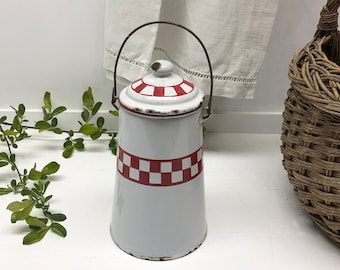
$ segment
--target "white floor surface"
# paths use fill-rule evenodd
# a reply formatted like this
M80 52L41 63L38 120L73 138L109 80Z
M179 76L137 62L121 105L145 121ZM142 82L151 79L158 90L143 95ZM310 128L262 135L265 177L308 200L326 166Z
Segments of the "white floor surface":
M109 231L111 216L115 170L115 157L107 149L108 141L104 139L94 142L86 142L87 148L85 152L77 153L70 159L63 159L61 155L62 138L67 135L54 136L42 133L20 144L17 151L18 167L29 168L36 162L38 168L53 160L61 164L59 172L51 178L50 193L54 195L50 210L64 212L68 218L63 224L68 229L68 236L64 239L49 232L42 242L29 246L22 245L22 238L27 229L21 223L10 224L10 211L5 209L9 202L20 199L20 196L8 195L0 196L0 269L66 269L94 269L140 269L226 269L273 270L318 269L335 270L340 268L340 251L312 222L299 205L282 165L282 156L280 152L280 135L207 133L205 137L204 150L205 195L208 229L207 237L202 246L192 253L182 258L170 261L156 262L137 259L123 252L113 243ZM0 187L6 186L10 177L7 168L0 168ZM5 149L1 145L0 152Z

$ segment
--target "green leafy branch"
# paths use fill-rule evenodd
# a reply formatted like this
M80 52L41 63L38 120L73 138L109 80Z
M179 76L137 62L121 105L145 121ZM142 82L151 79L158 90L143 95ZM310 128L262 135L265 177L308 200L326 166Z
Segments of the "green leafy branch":
M33 187L29 188L27 184L22 190L20 194L26 198L21 201L14 201L7 206L8 210L12 211L11 220L12 224L18 221L26 221L31 231L23 237L23 242L26 245L36 243L43 239L46 233L50 230L65 238L67 234L67 232L64 226L59 223L67 219L63 213L51 213L49 210L49 202L53 196L45 194L50 183L48 176L56 173L59 169L60 165L55 162L51 162L45 165L41 171L37 170L35 165L29 172L27 176L27 179L34 181ZM34 207L41 210L43 216L32 216L32 211Z
M14 201L7 206L8 210L12 211L11 218L11 222L24 221L29 225L30 232L23 237L23 244L27 245L39 242L46 234L50 230L65 238L67 233L66 229L59 223L67 218L65 215L60 213L51 213L49 210L49 202L53 196L45 194L50 183L47 177L59 171L60 164L53 161L44 166L42 170L37 170L35 165L29 170L25 169L21 172L16 161L16 155L12 150L18 147L18 142L30 137L27 133L23 123L27 122L24 116L25 110L25 106L21 103L17 109L12 107L16 114L9 129L5 129L4 124L7 119L6 115L0 118L0 140L6 143L8 152L0 152L0 167L4 167L9 166L12 171L16 173L17 178L12 178L7 186L0 188L0 195L10 194L10 193L22 195L23 199L20 201ZM39 215L32 215L32 209L41 210Z
M58 119L55 117L68 109L64 106L60 106L52 110L52 107L51 96L50 92L45 92L43 100L44 104L42 108L43 114L43 120L37 121L35 125L35 129L36 127L40 132L43 131L52 131L57 134L61 134L62 130L58 127L57 128L58 123Z
M84 137L75 137L76 133L90 137L93 140L97 140L104 134L108 134L111 138L108 146L112 153L116 155L117 147L117 132L108 132L107 128L104 127L105 121L104 117L95 117L99 111L102 105L102 102L95 102L91 86L82 94L82 99L83 109L81 113L81 120L78 121L79 129L75 130L64 131L58 127L58 121L57 116L68 109L64 106L59 106L54 109L52 106L51 95L48 91L44 95L44 104L42 108L44 119L35 123L35 128L39 130L39 132L47 131L51 131L57 134L66 133L68 134L68 136L63 144L64 149L62 154L65 159L71 157L75 150L80 151L85 150ZM117 118L118 112L109 110L109 113Z
M59 106L53 109L50 92L45 92L42 107L43 119L36 122L34 127L26 126L28 121L25 117L25 106L21 103L18 108L10 107L14 110L15 115L11 123L6 122L7 116L0 117L0 141L5 143L8 151L0 152L0 168L8 166L16 175L16 178L12 178L6 187L0 187L0 195L10 194L11 193L24 197L20 200L11 202L6 208L12 212L11 217L11 222L25 221L31 231L23 237L23 244L27 245L39 242L43 239L47 232L51 231L63 237L67 236L67 229L60 223L67 219L63 213L54 213L50 211L50 203L53 195L46 195L46 192L51 182L49 176L55 174L59 170L60 166L57 162L52 161L47 164L39 171L34 163L33 168L20 170L17 164L14 149L18 148L18 142L30 137L26 131L33 128L39 130L39 132L48 131L57 134L61 134L65 133L68 135L63 144L64 149L62 153L63 157L67 158L71 157L75 150L80 151L85 150L84 138L79 136L89 136L92 140L96 140L100 138L102 134L106 134L111 137L108 146L109 150L116 155L117 147L117 132L109 132L104 126L106 120L102 117L96 117L102 105L102 102L95 102L91 87L82 95L83 109L80 116L79 129L66 131L61 129L59 126L58 116L68 109L64 106ZM109 111L110 114L117 117L118 111ZM75 137L77 133L79 137Z

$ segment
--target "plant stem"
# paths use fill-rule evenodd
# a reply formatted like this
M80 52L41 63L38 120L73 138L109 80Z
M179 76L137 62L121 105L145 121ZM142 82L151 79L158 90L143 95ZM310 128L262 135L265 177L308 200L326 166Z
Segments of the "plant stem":
M3 135L5 141L7 145L8 151L11 157L13 154L13 152L12 151L10 142L8 140L7 136L5 134L4 130L0 124L0 130ZM16 172L17 172L20 182L20 183L24 183L24 181L20 172L15 162L11 162L12 166L14 166Z
M117 131L106 131L102 133L104 134L111 135L116 134L119 132ZM33 126L23 125L21 126L24 128L37 130L37 128ZM6 122L1 123L8 126L10 126L13 124ZM68 130L62 130L63 133L67 133L70 131ZM77 134L82 134L81 132L77 131L72 131Z

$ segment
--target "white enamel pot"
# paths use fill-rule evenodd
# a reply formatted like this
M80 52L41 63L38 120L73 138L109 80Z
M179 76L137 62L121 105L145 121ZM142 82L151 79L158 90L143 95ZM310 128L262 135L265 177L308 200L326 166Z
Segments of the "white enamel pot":
M168 22L158 21L142 25L130 33L123 43L118 53L114 73L113 105L118 99L119 105L119 125L117 163L111 229L112 240L124 251L136 257L151 260L166 260L178 258L190 253L201 245L206 236L207 230L205 210L203 159L203 133L202 124L211 115L212 83L212 71L210 61L206 50L200 39L191 31L180 25ZM120 54L128 38L135 32L141 28L156 23L175 25L192 33L203 47L209 66L211 82L210 96L207 107L203 106L204 93L190 82L173 73L173 66L171 62L164 60L155 61L151 66L152 73L134 81L116 97L116 72Z

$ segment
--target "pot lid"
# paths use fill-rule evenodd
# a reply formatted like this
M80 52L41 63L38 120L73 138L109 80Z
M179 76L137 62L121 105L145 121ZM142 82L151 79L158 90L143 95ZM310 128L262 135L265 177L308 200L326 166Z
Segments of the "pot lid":
M152 115L161 115L165 116L170 115L179 115L194 111L200 107L203 101L204 94L194 86L194 84L184 79L180 76L172 73L174 67L172 63L166 60L158 60L151 65L153 72L148 74L142 78L135 80L119 94L119 101L122 106L132 111L143 114Z

